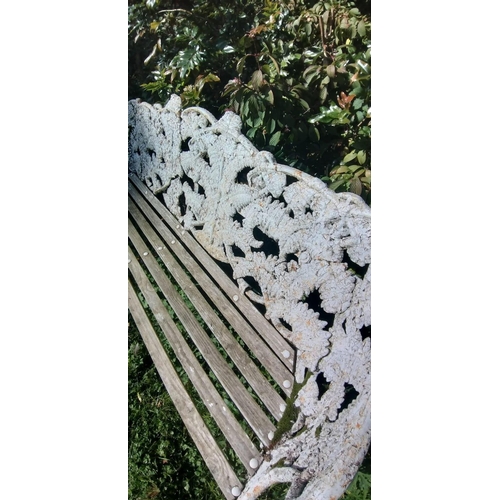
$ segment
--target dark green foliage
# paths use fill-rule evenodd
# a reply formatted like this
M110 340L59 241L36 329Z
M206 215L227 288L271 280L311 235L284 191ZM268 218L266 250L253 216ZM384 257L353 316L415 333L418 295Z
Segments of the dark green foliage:
M371 94L370 3L364 1L334 0L317 2L302 0L287 1L277 0L208 2L199 0L181 1L142 0L133 2L129 9L129 98L139 97L147 101L165 103L173 92L179 94L185 106L202 105L218 116L227 109L235 111L242 119L244 132L258 148L272 152L278 160L321 178L337 191L351 190L370 201L371 166Z

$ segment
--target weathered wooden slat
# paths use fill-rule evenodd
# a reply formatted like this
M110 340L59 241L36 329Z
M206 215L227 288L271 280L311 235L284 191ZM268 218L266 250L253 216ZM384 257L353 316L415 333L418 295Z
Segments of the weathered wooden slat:
M294 380L290 371L290 366L285 366L276 354L261 338L251 325L247 323L241 313L227 297L222 293L218 287L214 288L214 284L211 279L184 246L182 241L175 237L162 219L156 213L134 187L130 185L130 195L166 243L168 247L179 259L188 270L195 277L202 289L209 292L213 289L212 300L216 303L218 308L257 358L281 387L288 397L292 389L284 382ZM193 239L193 245L200 245L197 241Z
M286 365L282 363L284 349L277 355L261 338L256 331L250 324L242 320L241 312L235 307L234 301L230 301L224 294L216 290L214 299L220 311L258 359L271 375L279 384L288 397L291 392L291 386L284 381L293 382L293 376L290 372L291 364ZM131 196L167 244L193 276L196 276L197 281L204 290L210 290L214 287L211 280L182 244L187 232L179 239L171 233L174 228L169 228L164 220L153 210L149 204L131 184L129 190ZM215 273L214 266L233 286L237 288L218 266L212 262L210 258L195 239L191 238L189 242L189 250L205 256L205 259L211 262L212 272ZM280 340L286 344L290 354L293 350L280 335ZM238 291L238 296L244 301L249 299L241 296ZM279 336L278 332L274 330L275 334ZM267 322L268 327L273 328ZM148 191L144 185L143 189ZM162 209L166 210L161 204Z
M152 358L156 368L174 404L195 444L226 499L231 500L236 496L232 494L233 487L241 490L242 485L221 451L190 398L163 348L132 287L129 282L129 308L135 323Z
M219 427L249 473L254 473L250 463L253 458L259 460L259 453L244 431L219 394L175 325L169 314L131 250L129 248L129 268L140 290L144 296L167 340L199 394L202 400Z
M270 444L269 433L274 432L275 427L236 375L231 369L226 361L198 322L155 259L149 252L149 250L132 224L129 221L129 237L139 254L144 254L142 259L149 271L172 308L219 382L227 393L243 416L262 442L266 445Z
M280 405L286 403L266 379L241 346L231 334L225 325L204 297L174 258L171 252L167 250L166 243L162 241L132 200L129 200L129 212L159 256L206 323L256 393L278 421L282 413ZM218 302L217 298L220 297L220 290L216 289L215 284L208 289L203 290L213 297L214 302Z
M294 363L293 356L285 357L282 353L291 353L295 351L274 327L266 320L245 295L242 295L238 287L222 270L213 260L189 232L184 230L175 218L155 197L152 193L139 179L135 174L130 174L129 177L137 188L160 215L170 226L176 235L176 238L185 242L195 256L229 297L236 297L235 304L261 336L271 347L284 363L293 372Z

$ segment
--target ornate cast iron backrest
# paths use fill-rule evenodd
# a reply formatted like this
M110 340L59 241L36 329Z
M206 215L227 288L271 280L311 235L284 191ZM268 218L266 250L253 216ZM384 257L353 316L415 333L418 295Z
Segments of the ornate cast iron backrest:
M252 499L275 482L292 482L287 498L319 499L338 498L349 484L367 450L370 440L370 209L359 196L348 193L334 193L319 180L293 168L277 164L270 152L259 152L241 132L241 119L230 111L219 120L202 108L195 107L181 111L180 97L173 95L164 108L134 101L129 101L129 170L135 173L157 194L162 193L167 206L213 257L230 265L240 288L251 300L264 306L266 316L276 328L297 349L296 382L303 383L307 370L311 375L298 394L295 405L301 411L292 431L268 455L239 498Z

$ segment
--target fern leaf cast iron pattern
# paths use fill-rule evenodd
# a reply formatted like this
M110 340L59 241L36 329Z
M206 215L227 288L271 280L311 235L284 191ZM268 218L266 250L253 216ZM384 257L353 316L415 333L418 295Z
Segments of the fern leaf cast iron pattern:
M265 306L266 317L297 350L296 382L303 383L306 372L312 373L294 401L300 415L293 427L269 453L257 471L248 481L239 499L252 500L277 482L291 482L286 499L327 499L340 497L356 473L370 442L370 317L370 209L359 196L348 193L334 193L319 180L293 168L277 164L271 153L258 151L241 132L241 119L229 111L219 120L202 108L181 109L180 97L173 95L165 107L129 101L129 170L135 173L157 194L161 193L167 206L214 258L230 264L239 287L252 300Z

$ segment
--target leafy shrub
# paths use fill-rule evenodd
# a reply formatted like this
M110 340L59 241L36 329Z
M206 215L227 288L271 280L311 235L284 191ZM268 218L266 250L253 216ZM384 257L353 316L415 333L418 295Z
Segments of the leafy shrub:
M331 0L314 3L303 0L263 0L251 3L242 0L217 2L194 0L176 1L142 0L132 2L129 8L129 98L140 97L145 100L165 103L173 92L179 94L185 106L202 105L218 116L227 109L235 111L242 119L244 132L258 148L272 152L277 160L322 178L334 190L355 192L370 202L371 182L371 83L370 5L368 1Z

